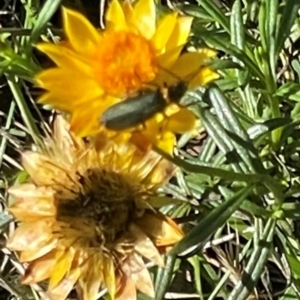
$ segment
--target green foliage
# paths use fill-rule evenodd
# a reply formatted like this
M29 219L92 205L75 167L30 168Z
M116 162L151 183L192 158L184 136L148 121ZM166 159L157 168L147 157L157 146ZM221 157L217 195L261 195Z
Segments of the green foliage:
M198 0L199 6L181 6L182 10L195 17L193 44L198 45L206 45L220 51L219 60L210 65L223 75L215 83L208 86L206 93L198 94L197 99L201 99L196 111L208 135L206 142L197 155L184 161L172 160L186 172L186 184L190 187L189 194L201 200L199 206L192 208L198 213L193 228L189 230L185 238L174 247L171 253L188 256L194 271L195 287L199 294L200 299L234 299L244 300L255 295L259 298L267 296L271 299L296 299L300 298L299 273L299 237L298 233L299 207L297 202L299 187L299 147L297 127L299 123L299 64L291 52L292 43L299 41L298 20L299 1L290 1L282 2L270 0L256 1L234 1L231 7L220 6L217 2ZM203 250L209 242L233 233L233 237L230 242L211 247L211 251ZM211 272L208 279L203 272L208 263L215 260L219 262L212 265L217 274ZM272 266L275 262L277 266L276 276ZM198 263L194 262L195 257L203 257ZM276 288L276 281L281 282L281 288ZM211 287L207 291L203 291L203 285ZM219 257L220 250L224 255ZM222 59L227 63L222 65Z

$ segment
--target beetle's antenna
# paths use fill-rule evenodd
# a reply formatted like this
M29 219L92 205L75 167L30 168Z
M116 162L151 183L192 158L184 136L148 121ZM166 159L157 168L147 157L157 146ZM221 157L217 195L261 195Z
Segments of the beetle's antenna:
M183 79L181 78L173 72L167 69L160 66L158 67L169 75L179 80L179 81L183 81Z
M178 79L179 83L180 81L183 82L189 82L193 80L197 75L202 68L206 66L202 66L200 67L192 73L190 75L188 79L187 80L183 80L183 78L181 78L177 75L171 71L166 69L162 67L160 67L163 71L177 79Z

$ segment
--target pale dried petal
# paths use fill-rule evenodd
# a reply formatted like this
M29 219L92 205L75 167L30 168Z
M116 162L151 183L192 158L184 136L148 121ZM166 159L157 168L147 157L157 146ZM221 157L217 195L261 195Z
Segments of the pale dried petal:
M41 217L53 217L56 213L56 209L54 205L54 196L55 192L51 188L47 187L37 187L32 184L23 184L19 186L15 186L9 189L9 194L15 198L16 202L8 209L18 220L22 221L26 221L34 220Z
M67 176L67 170L65 170L63 166L57 164L51 159L44 155L35 152L27 151L22 156L22 163L25 169L29 174L34 183L38 185L45 186L50 186L58 183L58 178L60 182L61 181L65 180Z
M166 246L171 245L179 241L183 236L183 231L179 228L177 224L170 219L158 213L154 214L155 213L147 213L140 219L136 221L139 227L148 235L155 240L155 244L158 246Z
M10 194L17 201L10 209L22 223L7 243L11 250L21 251L20 261L29 263L23 282L29 285L49 278L49 295L51 299L65 299L73 287L76 287L82 300L95 300L101 286L107 287L111 299L137 299L136 288L150 296L155 296L150 274L143 260L143 258L163 267L163 260L157 246L167 246L177 241L182 234L178 226L167 218L151 209L146 197L154 196L156 189L173 174L174 167L154 152L143 153L133 145L123 141L119 143L107 138L101 141L84 142L72 135L65 120L59 117L54 130L54 140L47 138L43 154L28 152L23 155L24 166L34 183L27 183L10 189ZM129 233L122 236L123 223L129 226ZM97 215L94 220L95 207L99 214L105 213L105 217ZM114 225L117 239L110 241L110 235L114 236ZM110 213L115 222L106 221ZM95 206L93 200L104 202ZM130 251L126 251L128 240ZM122 216L118 213L126 212ZM130 213L133 208L137 210Z
M28 249L21 252L19 260L21 261L19 262L29 262L45 255L53 250L57 245L57 240L55 239L51 239L53 240L47 241L44 242L39 245L38 244L36 249L34 248L30 249L29 247Z
M55 266L56 261L55 256L55 251L52 251L44 256L39 258L31 263L26 270L23 278L22 281L23 284L31 284L39 282L46 279L50 277Z
M164 265L164 262L159 252L156 247L150 239L139 227L132 223L129 229L129 230L133 237L135 241L134 246L135 244L135 251L144 257L153 262L161 267L165 266Z
M81 274L81 270L79 268L75 269L74 269L62 280L60 282L54 289L48 291L48 295L51 300L65 300L77 281Z
M142 259L139 255L133 254L129 259L128 263L130 266L131 271L132 269L131 276L132 280L134 281L137 289L147 295L153 298L155 297L155 293L153 283L149 271L144 263Z
M8 240L7 245L10 249L18 251L22 251L30 249L35 250L42 244L49 241L52 237L52 232L50 228L51 224L44 220L40 220L33 223L25 223L16 229L12 237Z
M118 291L116 295L115 300L136 300L137 298L136 288L135 285L134 281L129 278L125 276L123 276L120 280L118 286Z
M70 124L61 116L57 116L55 121L54 124L54 131L53 129L55 143L59 148L65 156L69 158L71 163L74 159L74 155L76 158L76 152L77 154L80 150L82 151L85 149L85 145L82 139L79 138L70 132Z
M94 254L93 256L89 257L84 267L80 268L82 269L82 273L79 279L78 284L78 289L79 293L81 296L82 300L86 300L95 299L100 287L103 280L102 257L99 252L98 254Z

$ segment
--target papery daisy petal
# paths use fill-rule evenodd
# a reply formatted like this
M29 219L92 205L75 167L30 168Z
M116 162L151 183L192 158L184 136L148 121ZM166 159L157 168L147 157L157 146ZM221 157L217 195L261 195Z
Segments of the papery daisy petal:
M160 161L159 164L160 168L164 169L165 171L164 173L160 172L160 174L154 167L148 177L146 178L150 185L156 186L160 185L160 183L164 181L164 178L168 178L170 175L174 173L174 167L170 165L167 161ZM165 151L168 153L172 153L174 146L175 142L174 141L175 138L173 133L172 135L172 139L173 137L172 143L171 141L172 150L168 149L171 151Z
M132 255L129 260L128 264L130 264L130 268L137 271L131 273L131 277L134 282L137 289L150 297L154 298L155 296L154 288L152 280L149 271L146 266L141 257L137 255Z
M68 39L75 51L84 55L90 55L94 53L99 42L100 36L98 32L88 20L81 14L75 11L69 9L63 8L64 29L66 33Z
M101 283L102 280L101 275L103 273L102 268L102 257L98 255L95 255L88 259L92 260L87 265L87 269L85 270L80 278L80 286L82 291L81 291L83 299L96 299Z
M156 144L158 148L171 155L173 155L174 147L176 144L176 138L173 132L168 131L164 131L164 132L160 137L160 138L155 141L155 145Z
M211 69L207 67L203 67L200 71L201 72L197 73L189 83L189 87L190 89L194 89L202 85L204 85L214 80L219 78L219 75L215 72L211 70Z
M38 243L31 244L29 248L28 246L27 249L22 251L19 258L20 262L30 262L35 260L51 252L57 245L57 240L52 238L52 239L47 240L43 240ZM34 231L34 228L32 228L32 231ZM35 246L36 248L33 247Z
M152 39L155 49L156 49L160 52L165 49L167 43L171 36L175 26L177 18L177 14L173 13L175 14L170 14L165 16L160 22Z
M79 112L73 113L71 120L72 125L71 126L71 130L78 133L76 134L80 137L88 136L87 135L87 133L93 133L93 135L97 134L99 131L99 127L95 125L95 120L98 120L100 115L101 115L101 110L99 109L95 109L91 115L91 113L87 111L86 113Z
M9 208L10 212L14 214L17 218L21 220L30 218L35 221L41 217L50 217L55 215L56 211L54 205L54 192L51 188L45 187L36 187L32 184L28 183L29 184L23 184L22 188L15 186L9 189L9 193L18 201Z
M187 41L190 34L191 27L193 19L192 17L182 17L176 19L176 22L171 35L166 46L166 52L167 52L175 48L179 45L185 45Z
M40 51L45 53L55 62L57 66L64 68L71 69L76 71L81 72L86 75L90 76L91 74L90 60L85 58L81 55L75 54L73 50L66 46L62 44L58 44L40 43L35 47Z
M52 93L66 97L66 100L70 97L75 101L80 103L84 101L84 99L94 99L98 97L104 93L99 86L96 81L88 77L84 79L86 80L81 80L83 75L82 73L74 71L75 70L59 69L55 68L44 71L38 75L37 79L40 83L40 86L46 89L51 90ZM63 77L64 81L59 80ZM82 95L84 90L84 96ZM73 84L76 82L76 85ZM49 84L43 84L47 83Z
M89 142L81 140L69 131L71 126L60 117L56 118L54 137L46 137L42 152L28 152L23 155L23 163L30 176L28 182L9 190L15 201L11 210L21 217L21 223L6 245L12 250L20 251L18 261L29 263L23 282L27 285L48 279L48 294L51 300L65 299L72 288L76 287L79 298L85 300L96 300L100 287L106 287L112 299L129 299L136 300L137 289L151 296L155 295L151 279L143 259L147 259L158 265L164 265L159 252L166 252L166 247L156 246L164 244L168 246L181 238L179 229L166 218L149 206L146 200L173 174L175 167L153 152L143 153L130 143L124 142L119 144L105 137L100 144L95 140ZM154 227L144 223L144 219L154 223ZM100 132L99 138L105 136L104 132ZM124 232L124 228L130 229ZM37 208L32 208L36 204Z
M116 295L115 300L132 300L137 298L136 286L133 280L125 276L123 276L120 281L119 284L120 287Z
M66 178L66 172L63 168L59 168L53 164L51 160L46 156L33 152L27 152L22 155L22 163L26 170L29 174L34 182L38 185L43 185L47 186L55 184L55 180L58 178Z
M104 277L104 281L106 288L107 286L108 291L112 298L112 300L113 300L116 293L116 281L114 265L112 259L108 258L104 256L102 262L103 272L107 275Z
M156 28L156 9L154 1L150 0L139 0L135 5L133 11L131 21L135 27L139 30L140 34L144 36L147 39L151 39L155 32Z
M166 127L169 131L181 134L187 132L191 131L194 129L197 122L197 118L195 116L191 111L186 108L182 108L178 113L172 115L168 120Z
M75 269L74 269L62 280L60 282L56 287L48 291L48 295L50 299L51 300L65 300L77 281L81 274L81 272L79 268ZM85 299L88 300L90 299Z
M29 248L31 249L35 249L37 245L40 245L44 243L49 241L52 237L51 230L48 223L43 220L39 220L34 223L30 223L24 224L16 229L14 234L8 241L7 246L13 250L22 251Z
M152 241L151 240L140 228L135 225L131 225L130 231L136 239L135 248L137 252L149 260L153 262L159 266L162 267L164 266L164 262L159 252Z
M51 275L49 282L49 290L54 289L64 277L70 271L71 267L75 254L75 252L74 248L70 247L67 251L64 249L56 252L55 261L56 259L55 269L53 273Z
M197 52L189 52L181 55L172 67L172 72L176 72L176 73L180 78L184 78L191 77L187 79L191 80L194 77L198 71L199 74L201 71L200 67L201 68L207 60L207 57Z
M170 219L157 214L152 214L148 213L150 214L144 215L143 219L137 221L137 223L141 229L145 232L150 236L155 239L155 242L161 245L165 246L169 244L174 244L175 239L178 241L183 235L183 233L175 223L170 220Z
M56 262L55 257L55 251L53 251L32 262L26 269L24 277L22 281L23 284L31 284L36 283L42 280L44 280L50 277L53 271Z
M119 1L117 0L112 0L107 10L105 18L107 23L106 25L108 26L108 30L113 30L118 31L127 30L127 24L122 7Z
M129 0L125 0L123 3L122 8L123 6L123 11L126 21L127 19L130 23L130 21L132 18L133 12L133 8Z

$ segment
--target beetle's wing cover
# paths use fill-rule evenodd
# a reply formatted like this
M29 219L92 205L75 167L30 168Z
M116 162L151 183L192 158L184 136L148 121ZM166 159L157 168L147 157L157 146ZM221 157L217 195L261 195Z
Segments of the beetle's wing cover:
M112 106L105 111L101 117L101 123L105 124L108 129L116 130L120 130L125 129L136 126L141 123L145 121L164 108L166 104L166 102L162 95L160 91L155 92L151 91L144 94L129 98L123 101Z

